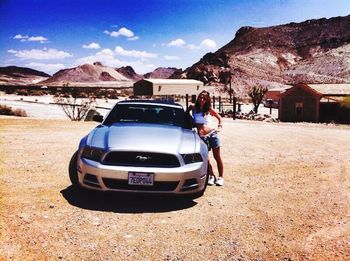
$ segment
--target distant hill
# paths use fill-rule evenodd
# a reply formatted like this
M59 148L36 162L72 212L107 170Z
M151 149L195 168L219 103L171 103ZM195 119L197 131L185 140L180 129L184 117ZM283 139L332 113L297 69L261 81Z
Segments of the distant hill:
M207 85L224 85L230 81L230 73L232 87L238 96L246 95L248 89L256 84L271 88L302 81L309 83L350 83L350 16L310 20L300 23L293 23L263 28L243 27L238 30L233 40L214 53L208 53L176 78L190 78L203 81Z
M125 77L134 81L139 81L137 80L143 79L143 75L141 75L137 74L131 66L125 66L117 69L116 70Z
M91 64L84 64L73 68L65 69L61 70L56 73L50 78L40 83L42 84L55 85L61 85L64 83L68 83L72 86L77 85L81 86L88 85L112 85L121 83L122 84L130 85L130 80L115 70L114 68L105 66L98 62Z
M36 83L44 80L51 76L50 75L43 72L28 68L24 67L10 66L6 66L8 67L0 67L0 84L19 85L35 84Z
M144 78L149 79L166 79L170 77L179 70L179 69L171 67L166 68L162 67L158 67L160 68L157 68L152 72L144 74Z

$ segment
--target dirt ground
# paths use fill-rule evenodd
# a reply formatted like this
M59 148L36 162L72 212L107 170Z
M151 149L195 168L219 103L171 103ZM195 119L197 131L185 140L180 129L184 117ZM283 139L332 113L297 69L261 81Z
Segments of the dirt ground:
M107 194L80 194L70 186L67 169L70 157L76 149L80 138L97 124L62 120L22 119L2 116L0 123L0 260L221 260L350 260L350 127L318 124L265 123L225 119L221 135L223 144L222 151L225 168L225 187L209 187L203 197L193 200L177 199L169 197L147 197Z

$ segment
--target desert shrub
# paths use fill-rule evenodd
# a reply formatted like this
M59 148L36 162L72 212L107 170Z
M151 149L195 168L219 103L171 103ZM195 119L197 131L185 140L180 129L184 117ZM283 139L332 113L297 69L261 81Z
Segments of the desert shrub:
M5 89L5 93L8 94L12 94L16 93L16 89L14 88L12 89Z
M39 90L31 90L30 93L30 95L35 96L43 96L48 94L48 93L47 91Z
M341 105L342 106L348 108L350 108L350 96L347 96L343 97L343 98L340 103Z
M72 96L68 97L55 97L54 100L55 102L64 112L72 121L79 121L83 119L92 106L92 105L95 101L95 97L82 98L78 99L76 95L75 97Z
M85 92L80 92L79 97L82 98L87 98L90 96Z
M118 99L119 97L119 95L117 91L113 90L114 91L108 91L107 96L106 94L107 98L112 99Z
M61 93L59 92L55 92L54 94L54 98L57 98L61 96Z
M17 92L17 95L28 96L29 95L29 91L26 89L21 89L17 90L16 94Z
M27 114L25 110L21 109L13 109L12 107L4 105L0 105L0 115L19 116L17 117L27 117Z

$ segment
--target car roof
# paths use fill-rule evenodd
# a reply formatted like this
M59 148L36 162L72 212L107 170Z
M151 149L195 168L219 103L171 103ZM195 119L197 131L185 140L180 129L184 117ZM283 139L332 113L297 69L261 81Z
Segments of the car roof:
M183 107L181 104L177 103L172 100L143 100L139 99L141 100L124 100L117 103L118 104L140 104L144 105L146 104L159 105L172 107L183 108Z

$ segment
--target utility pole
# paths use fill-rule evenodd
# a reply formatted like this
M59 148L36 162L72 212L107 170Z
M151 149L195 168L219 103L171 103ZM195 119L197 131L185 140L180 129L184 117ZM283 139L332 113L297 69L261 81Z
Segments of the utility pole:
M231 86L232 78L232 74L230 71L230 76L229 80L230 78L229 87L229 96L230 100L229 101L231 105L232 103L232 84Z

